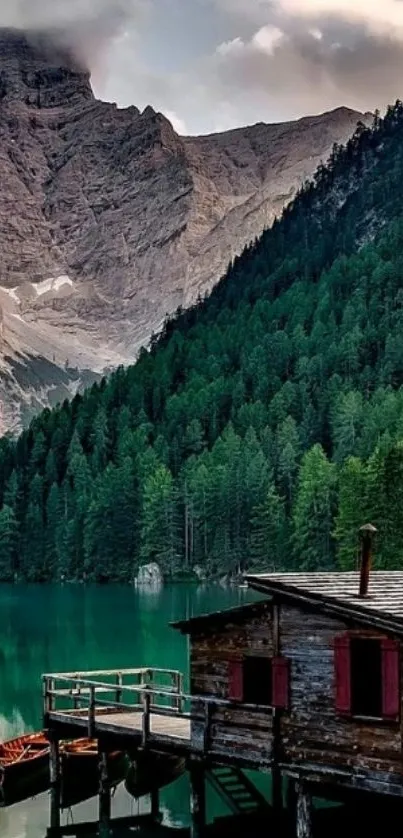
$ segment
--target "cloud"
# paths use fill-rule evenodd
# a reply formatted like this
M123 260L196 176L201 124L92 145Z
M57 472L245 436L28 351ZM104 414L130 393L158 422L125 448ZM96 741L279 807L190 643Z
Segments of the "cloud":
M256 1L252 10L257 19L257 14L267 21L247 37L239 34L233 39L219 44L209 62L210 81L214 83L215 95L222 101L236 103L238 113L251 114L260 109L261 118L287 119L344 105L363 110L383 109L387 103L403 96L403 2L399 0L287 0ZM214 0L225 8L228 0Z
M403 5L401 0L354 0L354 3L349 0L277 0L277 6L287 14L297 17L301 16L315 18L324 18L331 16L343 19L352 24L361 24L377 34L394 32L395 36L402 37L403 29Z
M175 131L181 136L187 136L189 132L188 131L185 121L178 116L175 112L165 109L165 115L172 125Z
M361 110L383 109L387 103L403 96L403 0L0 0L0 25L59 31L94 70L96 93L123 106L134 104L141 108L149 104L166 113L180 133L202 133L252 122L285 120L345 105Z
M124 30L133 26L140 15L150 7L151 0L0 0L0 26L21 29L34 32L49 32L58 41L71 48L89 65L96 60L100 52Z
M79 25L90 26L104 30L110 25L112 33L120 28L124 23L129 21L141 6L145 6L144 0L0 0L0 22L2 26L27 28L43 30L47 28L54 29Z

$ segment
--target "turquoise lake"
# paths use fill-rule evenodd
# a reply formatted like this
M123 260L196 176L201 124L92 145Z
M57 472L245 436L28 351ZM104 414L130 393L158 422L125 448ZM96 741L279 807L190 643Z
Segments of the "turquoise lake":
M251 600L253 594L242 588L224 588L219 585L196 586L180 584L165 587L158 591L139 591L130 587L60 586L0 586L0 741L24 732L38 730L42 725L41 675L47 672L75 671L152 666L188 671L188 640L169 626L170 622L194 615L238 605ZM48 794L0 811L0 838L44 838L49 818ZM184 826L189 820L187 778L183 777L165 790L161 797L165 822ZM120 816L138 813L138 804L120 786L113 801L113 815ZM63 819L78 822L96 818L97 801L89 801L64 814ZM221 812L220 802L211 794L208 800L210 816ZM140 810L147 810L148 800L141 799Z

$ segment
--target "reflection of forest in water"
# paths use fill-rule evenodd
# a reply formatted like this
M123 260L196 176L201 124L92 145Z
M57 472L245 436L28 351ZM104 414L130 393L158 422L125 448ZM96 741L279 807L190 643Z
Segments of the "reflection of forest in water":
M80 585L50 586L1 586L0 587L0 738L37 728L41 723L41 675L45 672L77 671L91 669L136 667L142 665L187 670L187 639L169 627L170 622L193 614L230 606L243 601L248 593L241 589L224 589L219 586L199 587L187 585L168 586L157 591L138 591L130 587L87 587Z
M170 622L194 615L239 604L252 595L242 589L224 589L219 586L198 587L189 585L168 586L158 591L138 591L130 587L87 587L79 585L51 586L0 586L0 740L42 726L41 676L44 672L137 667L142 665L187 670L187 638L169 627ZM0 812L0 838L43 838L48 824L48 796L43 795L36 799ZM161 801L166 821L179 826L188 822L189 793L187 777L182 778L163 792ZM137 813L137 803L120 787L113 803L116 816ZM90 801L74 809L74 822L96 818L96 801ZM219 804L212 798L211 805L213 812ZM147 803L141 801L142 810Z

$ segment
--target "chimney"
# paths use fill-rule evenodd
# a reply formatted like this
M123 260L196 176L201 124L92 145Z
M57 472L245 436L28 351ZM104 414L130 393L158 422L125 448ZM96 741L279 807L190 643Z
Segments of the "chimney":
M372 554L373 538L377 531L377 529L371 524L366 524L360 528L361 550L360 582L359 589L359 597L364 598L368 596L369 583L372 560Z

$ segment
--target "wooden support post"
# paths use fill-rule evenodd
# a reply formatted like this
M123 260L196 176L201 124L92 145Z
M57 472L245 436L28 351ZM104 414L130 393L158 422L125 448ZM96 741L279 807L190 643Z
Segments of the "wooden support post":
M295 823L296 817L296 802L297 798L296 791L296 781L290 778L287 778L286 803L287 814L290 816L290 822Z
M298 781L296 785L296 793L297 797L296 802L296 838L312 838L312 797L304 782Z
M111 793L108 774L108 755L103 746L98 745L99 769L99 838L109 838L110 834L111 800Z
M52 733L49 737L50 747L50 754L49 758L50 762L50 830L52 834L56 834L60 829L60 814L61 792L61 772L60 761L59 740Z
M283 783L281 770L276 764L272 769L271 775L272 787L272 805L275 816L280 816L283 809Z
M204 767L202 763L196 762L191 762L189 767L190 777L190 789L191 829L190 834L191 838L203 838L206 824L206 805L205 786Z
M159 788L153 788L150 795L151 799L151 811L152 819L154 823L159 823L161 819L161 815L159 805Z

